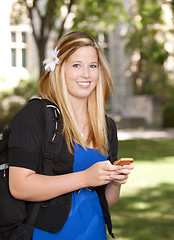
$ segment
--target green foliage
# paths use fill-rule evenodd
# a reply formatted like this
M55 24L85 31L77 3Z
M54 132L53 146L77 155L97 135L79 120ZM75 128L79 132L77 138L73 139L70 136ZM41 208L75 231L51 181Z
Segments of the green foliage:
M133 56L131 64L132 73L134 84L134 90L135 94L148 94L157 96L161 98L163 103L164 114L164 126L174 126L174 120L173 113L174 103L173 99L174 93L174 82L171 78L169 73L164 67L167 60L171 53L167 52L165 48L166 39L165 36L166 26L163 17L162 5L164 2L160 0L137 0L137 9L131 22L132 24L132 30L127 37L128 41L127 50L133 52ZM174 1L170 1L171 9L172 9Z
M173 14L174 16L174 0L169 0L165 2L168 3L170 6ZM174 19L173 20L174 22Z
M165 62L169 56L169 54L164 47L165 43L165 35L162 14L161 1L151 0L137 0L137 11L132 22L132 31L128 37L129 38L127 46L128 49L134 52L134 54L138 56L138 60L131 62L137 68L132 73L134 78L135 94L153 94L159 96L164 96L164 89L167 85L168 80L168 74L164 67Z
M100 31L105 32L109 32L114 28L116 21L120 20L124 21L127 17L127 14L124 9L123 5L121 1L111 0L100 1L84 0L46 0L48 1L36 0L29 1L21 0L16 0L13 5L11 16L11 24L17 24L23 21L28 17L30 20L33 32L34 37L38 51L40 62L39 61L40 69L40 78L44 73L44 69L42 63L43 59L45 59L46 50L48 39L52 40L55 42L66 32L70 30L77 30L89 32L95 36ZM36 25L36 17L38 23Z
M23 18L27 16L27 12L25 0L18 0L15 2L13 2L12 7L12 11L10 15L10 24L13 25L17 25L21 23L22 23L23 19Z
M10 120L28 101L31 97L38 96L39 96L37 88L38 80L38 78L37 77L26 80L21 80L19 83L17 87L16 87L11 91L2 92L0 96L0 132L1 132L7 127Z
M173 105L174 100L173 98L173 102L169 102L164 105L164 111L163 109L164 114L164 118L163 123L164 127L174 127L174 103Z
M94 35L97 35L98 32L111 32L115 27L116 22L119 21L124 21L128 19L128 15L125 10L123 4L119 1L108 0L104 1L82 0L77 0L76 2L76 6L77 8L75 12L76 16L73 20L73 23L72 30L79 30L89 32Z

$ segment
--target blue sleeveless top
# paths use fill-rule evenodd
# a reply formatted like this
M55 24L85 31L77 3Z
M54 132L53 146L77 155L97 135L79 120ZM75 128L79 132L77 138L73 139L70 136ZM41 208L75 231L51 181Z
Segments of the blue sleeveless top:
M33 236L32 240L73 240L107 240L107 236L105 227L105 223L102 210L100 204L97 194L95 190L93 192L87 189L88 188L83 188L78 194L76 191L72 192L72 207L68 219L61 230L56 233L52 233L46 232L37 228L34 228ZM83 149L79 144L75 144L74 159L73 172L83 171L91 166L97 162L107 160L107 157L100 154L99 150L94 150L90 148Z

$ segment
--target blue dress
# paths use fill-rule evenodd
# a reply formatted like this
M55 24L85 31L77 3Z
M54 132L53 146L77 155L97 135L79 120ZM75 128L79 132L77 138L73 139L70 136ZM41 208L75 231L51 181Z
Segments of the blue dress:
M98 196L96 191L90 192L87 188L83 188L78 194L76 191L72 192L72 207L68 219L61 230L56 233L52 233L46 232L37 228L34 228L33 236L33 240L95 240L107 240L107 236L105 227L105 223L102 210L100 204ZM74 159L73 172L83 171L91 166L97 162L107 160L107 157L100 154L98 150L94 150L89 148L83 149L79 144L75 144Z

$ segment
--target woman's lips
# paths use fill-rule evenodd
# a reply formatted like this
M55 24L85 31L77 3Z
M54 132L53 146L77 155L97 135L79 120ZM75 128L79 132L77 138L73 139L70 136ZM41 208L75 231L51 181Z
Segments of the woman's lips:
M90 83L90 81L86 81L84 82L77 82L79 86L84 87L82 88L86 88L89 87Z

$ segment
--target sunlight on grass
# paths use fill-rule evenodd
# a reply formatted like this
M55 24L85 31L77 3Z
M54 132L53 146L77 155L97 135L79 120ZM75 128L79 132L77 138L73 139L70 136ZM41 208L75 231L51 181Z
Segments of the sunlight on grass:
M151 161L144 161L144 160L139 162L135 160L134 164L134 168L135 167L130 176L127 183L126 184L122 186L121 192L121 196L132 194L136 192L140 189L146 187L154 186L159 184L162 183L173 183L174 185L174 157L165 157L167 158L163 158L163 162L160 158L159 161L149 162Z
M131 140L127 141L123 141L119 142L119 157L133 157L135 160L134 164L135 168L132 172L126 184L122 186L120 198L117 204L114 205L111 209L111 214L113 225L113 229L116 239L117 240L173 240L174 238L174 182L174 140Z

